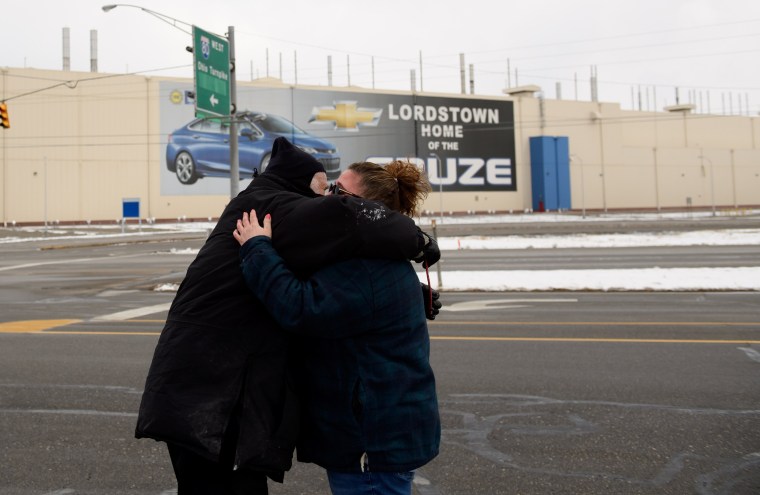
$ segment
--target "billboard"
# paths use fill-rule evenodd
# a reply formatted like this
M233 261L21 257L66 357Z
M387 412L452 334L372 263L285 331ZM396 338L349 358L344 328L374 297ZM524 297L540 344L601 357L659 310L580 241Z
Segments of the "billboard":
M407 159L425 170L434 189L446 191L516 191L514 111L512 101L498 100L287 88L239 87L237 91L239 126L241 189L246 186L254 169L265 168L273 139L282 134L324 163L331 181L352 163L359 161L386 163L395 159ZM161 82L161 122L162 144L161 193L167 195L182 194L229 194L229 133L224 121L199 121L193 117L194 102L187 96L193 85Z

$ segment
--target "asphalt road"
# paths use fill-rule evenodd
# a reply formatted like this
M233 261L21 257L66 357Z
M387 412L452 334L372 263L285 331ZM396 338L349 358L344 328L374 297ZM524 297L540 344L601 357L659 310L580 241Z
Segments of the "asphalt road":
M419 471L415 491L422 495L571 493L576 494L760 494L760 293L559 293L443 293L445 312L429 326L443 425L441 455ZM133 439L136 411L150 358L173 294L153 290L162 283L179 281L193 255L181 252L202 242L195 238L186 241L74 247L37 251L33 245L7 245L0 248L0 494L170 494L176 487L162 443ZM272 494L328 493L321 469L297 463L283 485L271 484Z
M760 266L760 246L700 246L672 247L595 248L531 249L458 250L446 252L441 264L443 270L556 270L650 268L656 267L665 268L736 267Z
M704 216L700 214L692 215L688 212L683 212L680 218L642 219L620 217L615 219L614 215L609 215L606 220L601 220L598 212L584 217L576 213L567 213L564 221L541 221L541 214L536 214L532 217L523 217L524 221L501 223L471 224L455 223L444 218L443 223L437 222L436 232L440 237L470 235L494 236L511 235L525 235L598 234L644 232L676 232L730 229L755 229L760 227L760 216L753 214L730 216Z

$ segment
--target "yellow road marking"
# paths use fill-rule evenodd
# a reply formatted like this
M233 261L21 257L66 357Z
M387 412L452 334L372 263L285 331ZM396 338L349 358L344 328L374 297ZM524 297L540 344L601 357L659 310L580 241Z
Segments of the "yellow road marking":
M108 331L70 331L64 330L62 331L57 331L45 332L45 335L95 335L126 336L159 336L161 332L130 332Z
M428 322L429 325L478 325L489 326L493 325L512 326L738 326L742 327L751 326L760 326L760 322L658 322L610 322L588 321L575 322L571 321L564 322L510 321L505 322L497 321L436 321Z
M548 337L544 338L528 337L485 337L463 336L430 336L431 340L468 341L503 341L508 342L512 341L527 342L573 342L596 343L677 343L682 344L686 343L701 344L760 344L760 340L701 340L679 339L627 339L621 338L617 339L611 338L556 338Z
M73 319L64 319L60 320L36 320L16 321L0 323L0 333L34 333L72 324L81 322L83 320Z
M595 338L541 337L439 336L433 335L430 340L447 341L457 341L528 342L567 342L590 343L651 343L698 344L735 344L743 345L760 344L760 340L679 339ZM16 321L0 323L0 333L44 333L48 335L84 335L159 336L161 331L140 332L53 330L60 327L83 322L78 319L62 319L60 320L38 320ZM662 326L760 326L760 322L617 322L488 322L466 321L451 322L433 321L432 325L466 325L547 326ZM126 320L118 323L154 323L163 324L166 320Z
M586 338L518 337L489 337L467 336L431 336L430 340L449 341L469 341L473 342L484 341L509 342L566 342L589 343L654 343L685 344L709 344L760 345L760 340L704 340L682 339L664 339L604 338ZM108 331L62 331L43 332L46 335L94 335L101 336L105 335L112 336L159 336L161 332L130 332Z
M568 322L506 321L444 321L437 320L428 322L428 326L450 325L499 326L499 325L508 326L730 326L745 327L760 326L760 322L666 322L632 322L628 321L622 322L603 322L595 321ZM154 323L163 324L167 321L163 319L131 319L118 322L120 323Z

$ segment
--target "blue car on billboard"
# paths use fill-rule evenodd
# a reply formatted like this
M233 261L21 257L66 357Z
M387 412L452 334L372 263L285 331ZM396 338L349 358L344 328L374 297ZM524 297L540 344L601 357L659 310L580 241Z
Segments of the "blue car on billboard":
M335 179L340 174L340 156L335 146L320 138L310 135L283 117L260 112L245 111L237 114L238 129L239 169L241 178L250 178L255 168L262 173L268 164L273 143L276 137L284 136L296 146L309 153L324 165L329 179ZM166 164L169 171L175 173L179 181L183 184L189 185L204 177L229 177L230 171L229 132L229 122L218 118L198 118L169 134L166 150Z

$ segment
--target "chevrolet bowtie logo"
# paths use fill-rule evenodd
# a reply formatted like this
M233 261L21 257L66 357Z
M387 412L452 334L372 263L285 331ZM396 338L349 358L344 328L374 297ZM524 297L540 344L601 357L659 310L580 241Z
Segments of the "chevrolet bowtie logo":
M357 108L356 101L343 101L337 102L331 107L313 107L312 114L309 123L322 124L332 124L334 128L349 131L359 131L358 126L377 126L383 109Z

